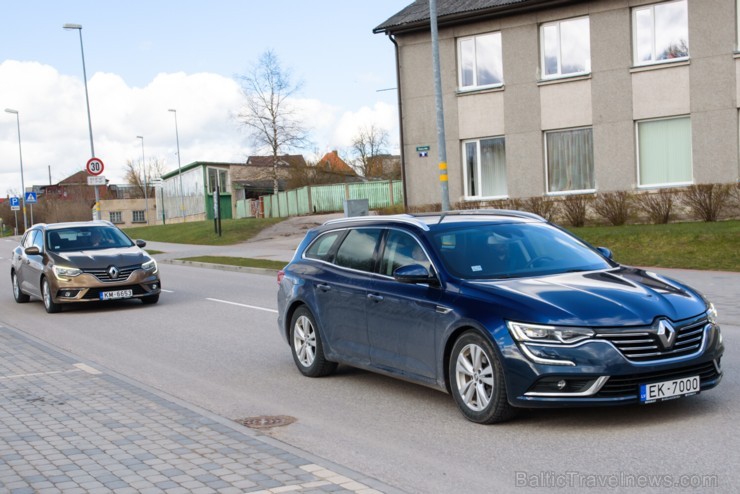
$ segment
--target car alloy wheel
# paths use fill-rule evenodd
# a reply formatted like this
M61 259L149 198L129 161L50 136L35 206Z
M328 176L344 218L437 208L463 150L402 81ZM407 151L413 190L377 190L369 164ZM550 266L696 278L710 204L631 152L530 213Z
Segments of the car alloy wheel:
M318 327L311 312L305 306L297 309L293 315L291 322L290 337L292 353L295 363L302 374L311 377L318 377L327 375L334 371L338 364L326 360L324 354Z
M47 279L45 277L42 281L42 295L45 308L48 313L56 313L61 311L61 305L54 302L52 296L51 291L51 287Z
M463 414L470 420L477 423L488 424L504 421L514 416L514 408L508 403L502 367L492 346L488 340L475 331L468 331L457 340L451 354L449 373L453 397Z
M30 298L29 295L23 293L20 288L18 281L17 276L14 271L11 275L12 281L12 285L14 298L17 303L24 303L28 302Z

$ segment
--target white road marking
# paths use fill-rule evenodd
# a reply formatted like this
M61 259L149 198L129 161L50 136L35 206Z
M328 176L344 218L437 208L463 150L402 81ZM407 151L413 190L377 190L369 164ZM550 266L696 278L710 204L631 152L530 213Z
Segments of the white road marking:
M174 293L174 291L173 290L169 290L161 289L162 292L169 293Z
M278 311L273 309L266 308L254 306L228 301L217 299L210 298L206 298L206 300L227 304L234 305L257 310L260 310L273 313L278 313Z

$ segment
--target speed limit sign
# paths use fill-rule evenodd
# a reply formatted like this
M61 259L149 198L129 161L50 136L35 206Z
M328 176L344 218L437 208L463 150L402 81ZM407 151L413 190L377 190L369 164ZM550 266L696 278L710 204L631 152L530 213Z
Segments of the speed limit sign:
M97 176L103 173L104 169L104 163L99 159L94 157L89 159L86 165L86 169L89 175Z

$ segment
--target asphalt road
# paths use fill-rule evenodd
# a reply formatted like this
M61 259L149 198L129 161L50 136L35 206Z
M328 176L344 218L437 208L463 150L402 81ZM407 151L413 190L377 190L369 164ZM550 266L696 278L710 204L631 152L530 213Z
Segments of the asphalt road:
M693 284L717 304L725 338L724 379L718 388L698 396L649 406L592 409L524 411L515 422L494 426L478 426L463 419L448 394L350 368L341 368L336 375L320 379L303 378L294 367L288 347L278 335L275 322L275 279L271 276L162 264L164 293L158 305L148 307L132 301L103 306L77 308L48 316L38 300L21 306L12 300L9 276L0 285L0 321L75 354L227 418L236 419L266 415L285 415L297 418L294 424L269 430L268 435L409 492L429 493L470 492L544 492L558 486L564 492L623 491L674 492L673 481L710 482L712 488L680 489L685 492L736 492L740 481L738 442L740 387L738 383L740 314L740 275L686 271L669 272ZM8 273L10 244L0 242L0 268Z

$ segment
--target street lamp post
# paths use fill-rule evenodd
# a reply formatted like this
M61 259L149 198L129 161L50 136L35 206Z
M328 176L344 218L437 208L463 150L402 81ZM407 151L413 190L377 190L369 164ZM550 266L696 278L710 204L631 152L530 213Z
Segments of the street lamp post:
M19 113L17 110L6 108L5 112L17 115L16 116L18 133L19 153L20 163L21 181L22 189L21 193L22 199L22 203L24 226L24 232L28 228L26 212L25 189L22 156L21 139L19 117Z
M82 26L78 24L68 24L63 24L63 29L70 30L78 30L79 34L82 59L83 77L85 92L90 144L91 154L91 158L95 157L92 126L91 121L91 116L86 71L84 51L81 30L82 32ZM99 195L98 186L94 185L95 197L94 219L99 219L99 212L100 208L99 201L100 200Z
M175 122L176 138L177 147L178 167L179 184L180 190L181 214L184 222L185 220L184 194L182 182L181 163L180 152L179 139L179 135L177 121L177 113L176 109L169 109L168 111L173 113Z
M142 156L142 165L144 180L144 185L145 207L145 221L148 226L148 190L147 168L145 163L144 144L144 136L137 136L137 138L141 140Z

